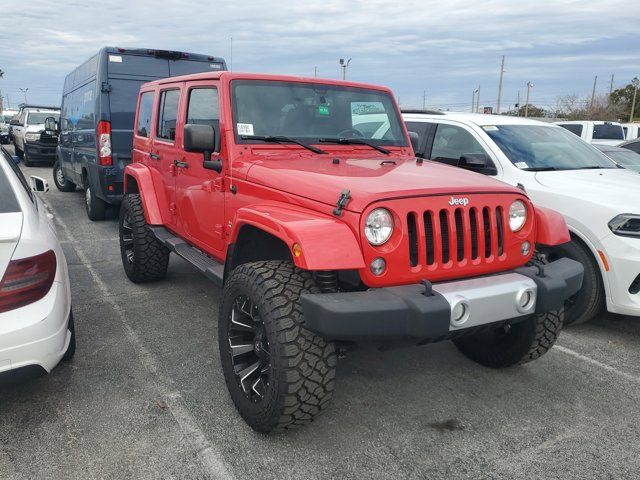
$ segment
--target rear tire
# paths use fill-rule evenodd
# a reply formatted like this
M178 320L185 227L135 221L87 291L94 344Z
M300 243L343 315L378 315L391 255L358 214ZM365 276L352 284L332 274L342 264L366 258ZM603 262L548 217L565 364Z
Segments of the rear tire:
M227 387L238 412L250 427L261 433L293 428L309 423L328 406L333 392L337 358L334 344L323 339L305 328L300 300L302 293L320 293L310 272L300 270L287 261L263 261L239 265L231 274L225 285L218 320L219 351Z
M62 170L61 164L59 160L54 163L53 168L53 174L54 182L59 191L66 192L73 192L76 188L76 184L66 179Z
M547 254L550 261L563 257L569 258L580 262L584 268L584 273L582 286L579 292L567 300L564 325L575 325L587 322L595 317L604 309L605 303L605 295L603 281L600 272L599 266L591 253L586 246L576 239L572 239L572 241L554 248Z
M564 310L562 309L534 315L527 319L506 327L500 327L495 329L485 330L454 340L454 343L463 354L472 360L482 365L493 368L504 368L529 362L542 356L555 344L563 325Z
M89 219L93 221L100 221L105 219L106 213L107 205L105 201L95 196L92 191L91 187L87 184L85 187L85 206L87 214ZM86 181L88 184L88 179Z
M134 283L142 283L160 280L165 277L168 267L170 252L153 234L147 225L141 199L139 194L125 194L120 210L119 225L120 248L123 265L127 277Z

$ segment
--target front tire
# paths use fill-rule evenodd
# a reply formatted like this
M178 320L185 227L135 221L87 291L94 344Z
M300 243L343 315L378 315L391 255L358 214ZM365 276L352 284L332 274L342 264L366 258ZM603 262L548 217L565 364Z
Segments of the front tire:
M85 188L85 205L87 214L89 219L93 221L100 221L105 219L106 213L107 205L105 201L95 196L90 186L87 184Z
M527 319L511 325L485 330L453 340L454 343L463 354L472 360L482 365L493 368L503 368L527 363L540 357L550 350L555 343L563 326L564 310L562 309L533 315Z
M261 433L293 428L309 423L327 407L332 396L337 360L334 344L326 341L305 328L300 300L302 293L319 293L311 273L300 270L290 263L283 261L264 261L239 265L231 274L225 285L218 319L219 347L224 375L229 392L238 412L250 427Z
M76 184L66 179L62 170L61 164L59 160L54 163L53 170L53 174L54 182L59 191L66 192L73 192L76 188Z
M123 266L127 276L133 283L142 283L160 280L165 277L168 267L170 252L153 234L147 225L141 199L139 194L126 194L124 198L120 209L119 226L120 249Z

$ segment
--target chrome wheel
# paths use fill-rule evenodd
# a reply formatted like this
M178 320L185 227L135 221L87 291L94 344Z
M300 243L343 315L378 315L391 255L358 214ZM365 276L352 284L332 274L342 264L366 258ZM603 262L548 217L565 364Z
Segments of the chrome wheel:
M229 353L236 379L246 397L252 401L257 402L263 398L270 380L271 366L271 356L264 326L257 308L250 298L240 294L235 300L232 309L228 332Z
M133 229L131 225L131 219L128 211L124 216L122 222L121 237L122 247L124 251L125 257L129 264L133 264L135 258L134 251Z
M55 176L56 174L56 179L59 185L62 186L65 184L65 178L64 176L61 168L58 168L56 171Z

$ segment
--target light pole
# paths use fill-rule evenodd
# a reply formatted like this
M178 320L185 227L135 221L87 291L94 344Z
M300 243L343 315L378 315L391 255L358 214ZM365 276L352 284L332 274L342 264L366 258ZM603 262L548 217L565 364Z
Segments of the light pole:
M633 101L632 101L630 117L630 122L633 122L634 114L636 99L637 92L640 85L640 80L636 77L634 77L631 83L633 84L634 90Z
M525 117L528 117L529 102L530 92L531 89L534 85L531 81L527 82L527 93L525 107Z
M476 100L475 101L476 96L476 92L477 94L478 92L477 88L476 90L473 90L472 101L471 108L471 112L473 113L475 108L475 104Z
M477 103L476 109L476 113L480 113L479 111L480 99L480 95L481 87L480 84L477 90L477 96L476 105Z
M341 66L343 75L342 74L343 80L346 80L346 71L348 66L349 66L351 59L351 58L345 61L346 60L342 58L338 60L340 65Z
M23 93L24 97L25 104L26 103L28 103L27 97L27 93L29 89L30 88L22 89L24 88L19 88L22 93Z

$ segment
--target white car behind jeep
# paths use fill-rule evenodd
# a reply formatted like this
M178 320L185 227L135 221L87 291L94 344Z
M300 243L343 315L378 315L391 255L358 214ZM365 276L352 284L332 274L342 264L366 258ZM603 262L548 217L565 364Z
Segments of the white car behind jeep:
M75 332L71 307L70 291L66 260L56 236L52 220L45 207L32 190L43 191L48 189L45 181L36 177L30 178L34 187L30 186L15 162L3 147L0 151L0 384L13 380L17 377L30 376L49 372L63 359L69 359L75 354Z
M556 125L523 118L494 115L434 112L420 113L414 111L403 113L408 130L418 134L419 141L414 148L419 156L467 168L524 188L535 203L558 211L563 214L572 236L570 246L562 251L545 251L550 256L566 256L581 261L585 267L583 288L567 305L566 323L580 323L595 317L605 306L609 312L640 317L640 177L637 172L619 168L605 155L567 130Z

